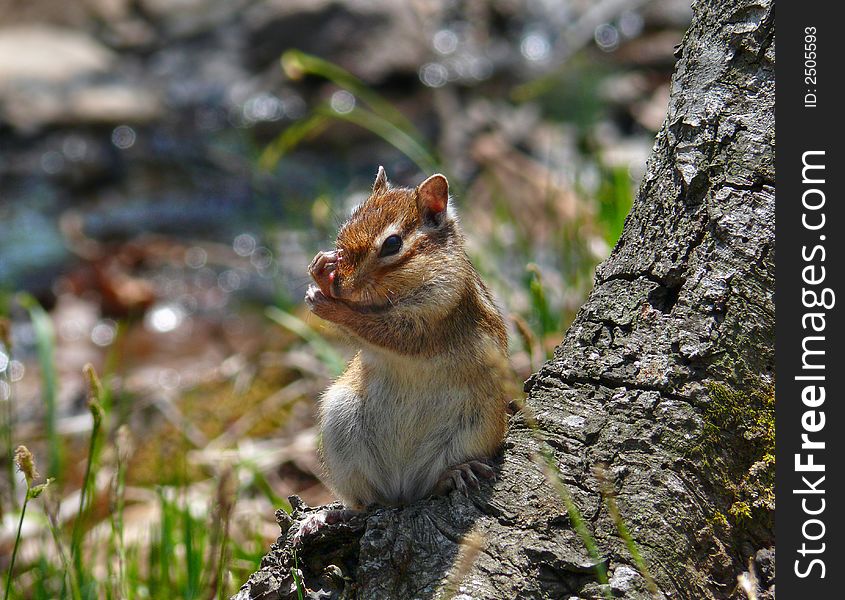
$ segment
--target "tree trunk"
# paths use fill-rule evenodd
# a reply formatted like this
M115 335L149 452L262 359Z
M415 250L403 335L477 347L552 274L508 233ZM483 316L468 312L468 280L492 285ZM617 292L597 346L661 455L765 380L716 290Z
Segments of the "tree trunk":
M737 577L745 572L747 586L759 585L758 598L773 597L774 420L773 407L774 321L774 13L773 0L696 1L693 22L682 43L667 118L658 135L640 192L613 254L597 270L595 288L550 361L526 383L528 409L513 418L502 456L498 481L470 495L431 498L406 507L375 510L357 522L331 526L303 542L294 560L289 517L281 514L282 535L236 598L298 598L292 570L296 564L308 597L317 598L554 598L745 598ZM312 510L295 501L294 523ZM545 448L556 469L537 467ZM578 535L579 512L588 535ZM564 498L571 499L578 513L567 511ZM564 486L552 486L557 471ZM635 542L625 543L626 530Z

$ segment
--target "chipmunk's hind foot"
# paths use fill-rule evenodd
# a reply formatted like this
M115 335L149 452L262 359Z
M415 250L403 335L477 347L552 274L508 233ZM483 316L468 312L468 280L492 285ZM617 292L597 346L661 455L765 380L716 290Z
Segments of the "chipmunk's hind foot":
M442 474L435 487L435 494L446 495L455 489L467 497L470 488L476 489L480 487L479 477L490 480L495 480L496 476L490 460L486 459L478 459L455 465L449 468Z

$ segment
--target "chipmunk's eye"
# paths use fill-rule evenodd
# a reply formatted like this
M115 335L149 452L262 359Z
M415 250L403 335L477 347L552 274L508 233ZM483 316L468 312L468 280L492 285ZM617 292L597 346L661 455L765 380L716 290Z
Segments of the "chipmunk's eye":
M382 245L379 253L379 257L384 257L394 255L399 252L402 246L402 240L400 236L395 234L386 238Z

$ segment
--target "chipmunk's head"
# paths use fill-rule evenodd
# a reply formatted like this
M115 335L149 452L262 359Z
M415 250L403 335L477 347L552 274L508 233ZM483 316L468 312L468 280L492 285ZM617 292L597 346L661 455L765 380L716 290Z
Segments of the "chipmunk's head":
M462 238L455 216L450 206L448 181L442 174L432 175L415 188L392 188L388 182L384 169L380 167L370 196L354 210L349 219L340 229L336 240L337 258L334 268L324 276L326 281L316 280L321 289L332 297L363 309L388 309L396 303L431 290L434 297L455 277L448 274L455 255L463 255Z

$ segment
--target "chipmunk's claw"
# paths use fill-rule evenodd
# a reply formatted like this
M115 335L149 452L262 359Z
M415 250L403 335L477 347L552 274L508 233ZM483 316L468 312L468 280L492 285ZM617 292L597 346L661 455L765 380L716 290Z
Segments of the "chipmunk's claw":
M476 489L480 487L480 483L479 478L495 480L495 472L486 459L480 460L473 460L450 467L442 474L435 488L435 493L446 495L454 489L466 496L467 496L470 488Z

